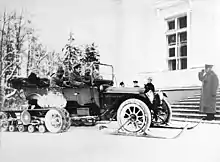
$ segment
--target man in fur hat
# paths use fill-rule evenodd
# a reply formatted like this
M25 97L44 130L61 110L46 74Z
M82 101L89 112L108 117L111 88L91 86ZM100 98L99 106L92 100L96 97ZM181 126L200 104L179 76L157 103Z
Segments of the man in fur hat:
M69 75L69 77L70 85L76 87L84 87L85 83L84 84L83 79L80 74L81 72L81 64L76 64L73 66L73 70Z
M217 76L212 69L213 65L207 64L206 64L204 69L198 74L199 79L202 83L202 87L200 105L200 112L207 114L208 115L204 118L207 120L213 120L215 119L216 107L216 95L219 84L219 81Z

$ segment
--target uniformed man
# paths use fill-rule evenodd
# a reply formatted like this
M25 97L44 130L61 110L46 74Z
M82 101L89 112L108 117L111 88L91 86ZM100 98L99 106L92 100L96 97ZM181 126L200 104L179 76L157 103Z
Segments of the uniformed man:
M133 81L134 87L139 87L138 82L139 81L135 80Z
M88 67L85 71L85 76L84 74L83 82L87 84L88 85L92 85L91 72L91 71Z
M155 88L153 84L152 83L152 79L150 76L148 79L148 83L144 85L145 89L145 93L149 92L150 90L154 93L155 92Z
M125 85L123 81L121 82L120 83L120 87L125 87Z
M219 84L219 81L217 76L212 69L213 65L207 64L206 64L204 69L198 74L199 79L202 83L202 88L200 104L200 112L208 114L207 115L205 119L208 120L212 120L216 118L214 116L216 112L216 95Z
M145 91L143 92L147 95L151 102L152 103L151 108L154 112L154 118L156 122L158 119L158 108L160 105L160 101L161 103L159 96L160 95L155 95L155 88L153 84L152 83L152 78L150 77L149 76L147 84L144 85Z
M99 66L98 65L94 65L93 67L93 71L92 75L94 79L103 79L103 78L100 74L99 70Z
M50 86L53 87L62 87L64 84L63 79L64 71L62 67L60 67L62 66L58 67L57 72L52 75L50 81Z
M84 87L85 83L84 84L83 79L80 74L81 72L81 64L75 64L73 68L73 70L74 71L70 72L69 77L70 86L80 87Z

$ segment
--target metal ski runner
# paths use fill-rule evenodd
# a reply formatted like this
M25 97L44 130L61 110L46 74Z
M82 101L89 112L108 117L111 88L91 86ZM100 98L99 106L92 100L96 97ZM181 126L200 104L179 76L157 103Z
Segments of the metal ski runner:
M175 129L184 129L185 126L182 126L171 124L167 125L154 125L150 127L153 128L160 128ZM200 119L200 121L192 126L188 126L187 129L187 130L191 130L195 128L200 124L202 123L203 119L204 118Z
M150 127L153 128L159 128L176 129L180 129L182 130L175 135L170 137L163 136L159 136L154 134L148 130L147 132L141 132L133 133L127 132L122 130L125 125L131 120L129 118L124 124L115 131L111 132L110 134L114 135L129 136L141 137L150 138L167 139L175 139L181 136L185 130L190 130L195 128L201 123L203 119L202 119L196 124L192 126L189 126L189 124L183 125L185 126L165 125L161 125ZM105 128L107 128L106 126Z
M124 132L116 131L109 134L115 135L128 136L140 137L149 138L165 139L175 139L181 136L183 132L187 129L188 125L188 123L179 133L173 136L169 137L155 135L151 133L150 132L150 131L142 133L132 133Z

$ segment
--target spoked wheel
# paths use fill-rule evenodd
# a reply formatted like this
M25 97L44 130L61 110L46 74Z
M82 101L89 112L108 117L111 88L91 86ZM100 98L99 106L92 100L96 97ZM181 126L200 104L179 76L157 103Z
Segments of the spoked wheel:
M8 118L6 113L2 112L0 112L0 127L1 131L7 131L9 126L9 123Z
M62 131L63 126L64 122L62 113L59 109L54 108L50 109L46 114L45 119L45 125L48 131L52 133L58 133Z
M162 104L159 108L158 106L158 111L157 118L158 118L156 122L158 124L165 124L170 122L172 116L172 112L171 107L168 102L164 99L162 100Z
M151 114L147 105L142 101L138 99L131 98L124 101L120 106L117 112L117 120L120 127L121 128L122 126L122 129L128 132L135 133L139 132L143 132L150 127L151 119Z

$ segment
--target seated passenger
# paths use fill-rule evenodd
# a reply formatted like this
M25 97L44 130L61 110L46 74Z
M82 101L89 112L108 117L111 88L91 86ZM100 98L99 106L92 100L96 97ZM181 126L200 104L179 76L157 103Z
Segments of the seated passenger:
M58 67L57 72L53 74L52 75L50 81L50 86L53 87L61 87L66 84L63 82L63 79L64 71L62 67Z
M40 80L39 79L35 73L31 72L31 73L28 77L28 81L31 85L32 84L38 85Z
M125 85L123 81L121 82L120 83L120 87L125 87Z
M92 84L91 80L92 82L91 75L91 70L90 69L86 69L85 71L85 75L83 80L85 84L86 83L88 85L92 85Z
M134 82L133 80L134 87L139 87L138 83L139 82L135 80Z
M152 83L152 79L150 76L148 79L148 83L144 85L145 89L145 93L149 92L150 90L154 93L155 92L155 88L153 84Z
M93 67L93 73L92 74L94 79L102 79L104 78L100 75L99 71L99 67L96 65L94 66Z
M70 72L69 77L70 86L80 87L84 87L85 83L84 83L82 78L80 74L81 70L81 65L79 64L75 64L73 68L73 70L74 71Z
M152 104L152 107L151 107L154 112L154 117L157 122L158 119L158 115L157 117L158 113L158 108L160 105L160 100L159 95L155 95L155 88L153 84L152 83L152 79L150 76L148 79L148 83L144 85L145 90L144 92L148 97L150 100Z

